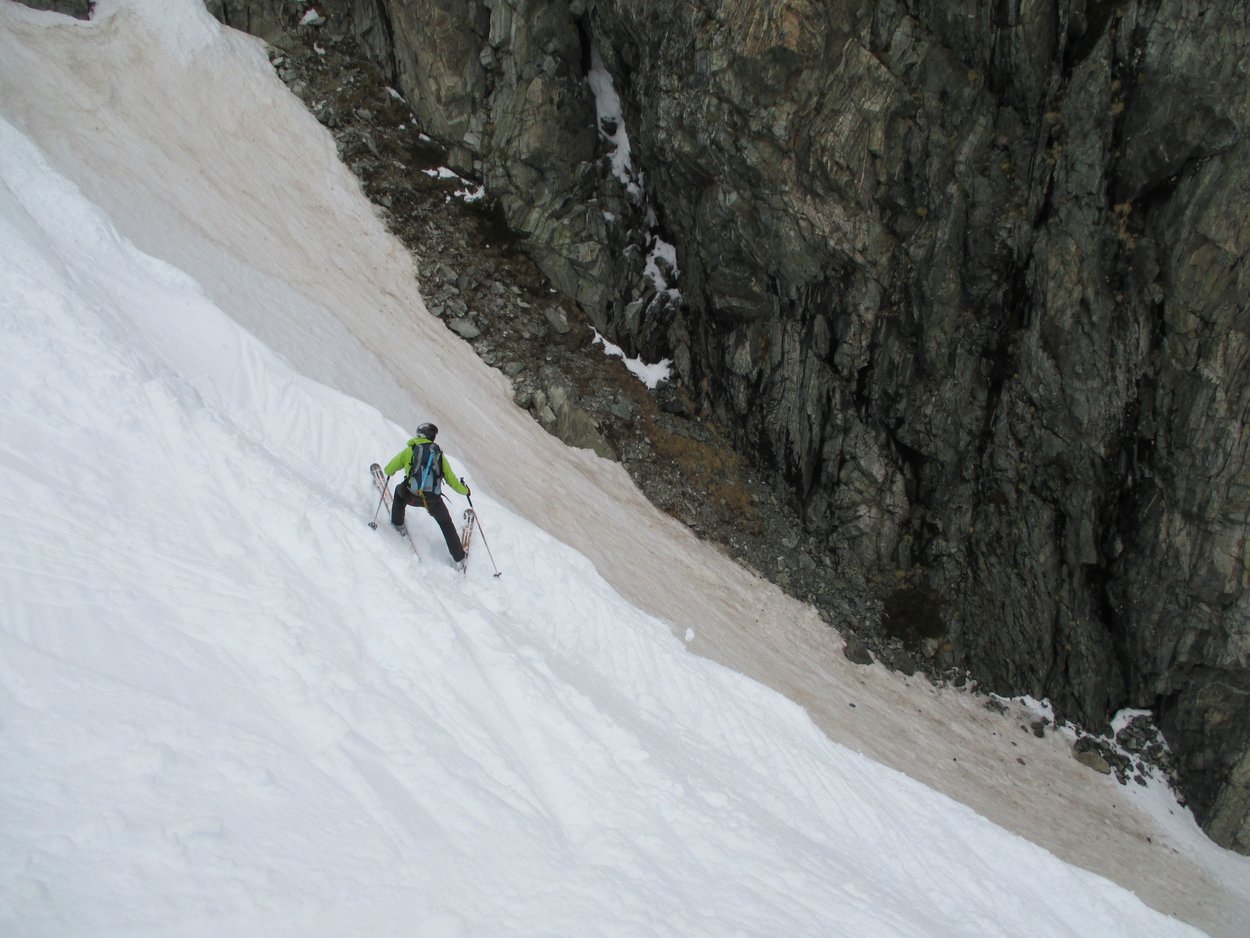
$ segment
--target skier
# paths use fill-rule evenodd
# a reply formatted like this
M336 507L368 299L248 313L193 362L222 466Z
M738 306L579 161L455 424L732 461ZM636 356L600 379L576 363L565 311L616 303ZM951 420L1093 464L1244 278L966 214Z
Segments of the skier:
M409 439L406 448L400 451L387 465L384 470L387 478L401 470L405 470L405 479L395 488L392 504L392 524L402 536L406 536L405 513L407 505L421 505L438 523L452 558L459 566L466 556L452 518L441 494L441 485L444 480L454 490L467 497L472 493L462 478L458 479L441 448L434 441L439 430L433 423L423 423L417 429L415 436Z

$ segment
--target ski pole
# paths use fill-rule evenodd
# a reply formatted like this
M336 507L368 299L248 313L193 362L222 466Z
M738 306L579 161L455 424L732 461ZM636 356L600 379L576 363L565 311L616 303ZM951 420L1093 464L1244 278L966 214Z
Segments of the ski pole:
M492 565L495 570L494 577L500 577L501 573L494 560L488 541L480 523L480 519L474 507L470 496L465 496L468 500L470 507L473 511L473 518L488 552Z

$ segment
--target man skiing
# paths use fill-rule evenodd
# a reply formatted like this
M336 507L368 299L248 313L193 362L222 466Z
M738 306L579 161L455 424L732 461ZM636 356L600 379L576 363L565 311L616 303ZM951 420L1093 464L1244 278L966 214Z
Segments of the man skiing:
M401 470L405 470L405 479L395 488L392 503L392 523L401 534L406 536L405 513L407 505L421 505L436 519L443 534L449 551L454 561L459 565L465 558L465 552L447 506L441 494L441 485L444 480L454 490L467 497L471 494L470 488L456 476L445 455L434 441L439 430L433 423L423 423L417 428L416 435L408 440L406 448L400 451L385 467L386 478Z

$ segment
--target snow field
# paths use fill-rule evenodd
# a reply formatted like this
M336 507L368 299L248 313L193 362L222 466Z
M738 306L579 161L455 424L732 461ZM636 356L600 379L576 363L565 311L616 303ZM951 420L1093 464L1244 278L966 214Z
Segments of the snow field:
M11 532L3 555L6 766L2 788L24 856L6 862L12 924L78 934L161 926L179 932L307 933L326 925L379 933L427 915L489 934L886 934L1000 921L1013 902L1023 923L1048 901L1033 872L1004 893L969 889L968 869L1002 878L1006 872L967 856L951 874L940 843L952 819L1026 854L1038 852L911 782L828 743L795 704L683 650L665 626L623 603L584 560L480 496L506 576L494 581L479 555L464 581L453 572L429 523L413 518L425 560L419 566L393 534L363 525L372 497L365 460L406 435L367 406L302 378L233 323L184 275L135 249L7 122L0 125L5 161L5 363L6 419L3 512ZM1041 856L1056 881L1093 879ZM1115 902L1104 908L1106 934L1116 929ZM926 817L931 801L943 802L940 824ZM1099 892L1136 902L1107 883Z

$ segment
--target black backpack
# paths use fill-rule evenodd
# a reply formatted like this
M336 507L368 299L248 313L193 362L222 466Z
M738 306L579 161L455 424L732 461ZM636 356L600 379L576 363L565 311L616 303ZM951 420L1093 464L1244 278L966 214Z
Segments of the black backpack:
M411 466L408 477L405 481L410 491L436 494L440 493L443 476L441 447L431 441L413 444Z

